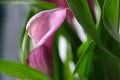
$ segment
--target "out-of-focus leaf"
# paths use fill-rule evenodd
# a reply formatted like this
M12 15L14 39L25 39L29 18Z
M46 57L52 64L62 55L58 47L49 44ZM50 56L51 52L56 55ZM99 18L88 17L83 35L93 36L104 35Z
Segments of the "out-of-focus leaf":
M78 61L74 72L75 73L77 73L81 76L87 79L89 78L91 67L93 62L94 54L95 43L92 41L89 45L89 46L82 57L78 59L80 60Z
M83 43L79 48L77 52L79 57L83 56L85 52L89 46L89 43L87 41Z
M22 52L19 54L21 54L21 58L23 63L26 64L27 56L29 54L30 50L30 39L28 35L28 34L27 30L24 35L22 46Z
M31 9L29 12L24 25L21 35L20 39L19 48L20 53L22 62L26 64L26 59L27 55L30 51L30 39L27 32L26 27L26 25L28 21L35 13L35 11Z
M31 5L31 6L45 10L47 10L52 9L58 7L56 5L51 3L45 2L41 2L43 1L39 2L36 2L32 4Z
M65 20L62 26L61 26L59 30L59 34L61 34L65 36L67 40L71 43L71 50L72 48L71 52L72 51L73 60L76 64L77 59L78 61L77 50L78 48L81 44L81 42L78 36L74 30L73 30L71 25L70 27L70 24L66 21Z
M119 29L119 22L120 10L120 6L119 8L120 4L120 1L118 0L105 0L104 6L103 9L103 17L102 15L104 25L107 30L112 37L117 41L120 43Z
M55 73L57 73L53 76L55 76L54 80L65 80L70 78L70 76L67 76L71 74L69 71L69 67L68 69L69 65L70 59L73 59L69 57L71 56L75 58L75 59L78 58L73 55L76 55L77 56L76 52L78 47L79 45L80 47L81 42L74 30L72 28L66 20L56 33L55 36L56 34L54 46L53 50L54 54L53 57L54 55L55 69ZM64 63L61 62L58 51L58 39L59 35L62 35L67 39L71 46L70 50L69 55L66 62ZM66 75L63 75L64 74Z
M102 42L104 45L108 50L104 50L108 52L106 53L109 53L117 57L120 57L120 45L116 40L112 38L105 28L102 22L102 18L101 20L98 28L100 36L102 40ZM103 69L105 69L104 65L106 64L103 64L104 62L102 58L103 57L99 57L101 56L100 53L98 55L99 49L98 47L97 49L94 50L96 50L96 54L97 56L94 64L95 74L96 79L94 80L107 80L106 77L107 74L105 70ZM101 54L103 54L105 53L102 53L100 50ZM105 49L104 47L103 49Z
M97 0L101 8L102 11L103 5L105 0Z
M120 43L119 43L114 39L112 39L114 38L110 36L108 40L107 47L109 50L110 51L116 56L120 58Z
M4 1L0 1L0 4L21 4L30 6L41 9L46 10L52 9L58 7L56 5L48 2L39 1L31 0L2 0Z
M94 71L99 70L97 71L99 72L95 73L96 77L96 80L120 80L120 75L119 77L120 73L120 58L119 58L115 56L107 50L99 48L98 46L96 49L97 60L99 57L99 62L96 63L99 63L95 65L97 65L97 69ZM104 76L99 76L102 75Z
M63 68L64 68L63 71L63 76L64 80L73 80L72 75L71 66L70 68L71 64L70 66L72 60L72 56L71 43L70 44L68 40L67 50L66 54L67 54L66 60L65 60ZM73 66L73 68L74 68L74 67Z
M91 42L91 40L89 36L87 37L87 41L83 43L82 44L78 49L77 52L77 54L79 58L83 56L88 48Z
M97 32L96 27L91 15L88 5L87 0L67 0L70 7L74 15L78 21L82 26L87 33L94 39L99 46L103 47L103 45Z
M30 4L36 2L32 0L1 0L0 3L1 4Z
M59 35L58 30L55 35L54 43L53 48L53 54L54 68L54 76L53 80L63 80L62 73L63 68L63 64L60 58L58 48L58 39Z
M98 26L100 22L101 16L101 9L100 5L97 0L93 0L94 2L94 9L96 20L96 26Z
M34 69L29 67L29 66L14 62L7 61L3 60L0 60L0 72L4 73L11 76L22 79L38 80L50 80L50 78L41 72L38 71Z
M120 57L120 43L113 38L108 32L105 28L103 22L101 18L98 28L98 31L100 35L102 42L107 49L112 53L118 57ZM104 36L103 37L103 35L104 35Z

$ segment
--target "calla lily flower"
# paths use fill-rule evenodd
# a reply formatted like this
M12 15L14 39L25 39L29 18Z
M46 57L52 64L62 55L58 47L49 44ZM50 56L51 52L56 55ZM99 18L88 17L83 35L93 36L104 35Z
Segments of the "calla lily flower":
M66 17L70 24L73 25L73 15L71 11L68 6L67 2L65 1L67 0L41 0L44 1L49 2L55 4L59 7L61 7L68 8L67 11Z
M29 65L34 68L46 74L51 77L53 77L54 73L53 68L52 51L53 43L54 39L54 35L56 31L61 25L63 22L65 18L69 19L69 22L73 22L72 21L73 16L66 2L66 0L43 0L45 1L52 2L58 5L59 6L61 7L59 8L58 8L50 10L43 11L37 14L30 19L27 25L28 33L32 40L34 47L34 49L33 49L28 57L27 61L28 65Z
M53 68L52 51L52 47L54 39L54 34L56 31L60 26L63 22L66 16L66 10L68 9L64 8L56 8L56 9L44 11L37 14L30 19L27 25L28 32L30 37L31 37L34 47L34 49L33 49L28 57L27 62L30 66L50 76L51 77L53 77Z

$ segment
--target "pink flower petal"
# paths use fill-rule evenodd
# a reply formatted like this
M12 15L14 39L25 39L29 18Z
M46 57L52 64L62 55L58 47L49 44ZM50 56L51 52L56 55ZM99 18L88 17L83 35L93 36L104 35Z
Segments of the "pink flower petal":
M70 9L68 7L67 12L67 19L69 23L73 26L74 26L73 21L73 15Z
M33 41L34 46L36 46L38 43L39 41L39 45L45 43L46 39L55 33L55 32L60 26L64 20L66 15L66 8L58 8L56 9L50 10L41 12L37 14L33 17L31 18L27 25L28 31L29 34Z
M41 0L44 1L48 2L58 5L59 7L63 7L68 8L67 11L67 16L66 16L69 23L73 26L74 26L73 22L73 15L71 11L68 7L68 5L66 1L67 0ZM72 28L74 29L75 27Z
M52 51L52 47L54 39L54 34L56 31L60 26L63 22L65 18L66 14L66 8L56 8L58 9L49 10L41 12L37 14L31 18L27 25L28 31L29 34L32 39L34 46L34 48L28 57L27 62L30 66L36 69L41 71L46 74L52 77L53 75L53 68Z
M30 54L27 60L27 63L32 67L40 71L41 71L46 74L50 76L51 77L53 77L53 63L51 50L47 49L49 48L44 45L43 45L41 46L40 46L34 49Z

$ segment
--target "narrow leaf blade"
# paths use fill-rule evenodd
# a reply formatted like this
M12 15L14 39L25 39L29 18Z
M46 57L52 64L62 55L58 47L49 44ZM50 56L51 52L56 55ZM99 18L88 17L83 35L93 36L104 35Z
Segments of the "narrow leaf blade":
M95 43L92 41L89 45L87 49L85 49L87 50L83 52L85 52L83 56L80 57L79 62L78 60L75 70L74 74L75 73L77 73L77 71L80 75L81 76L87 79L89 79L90 71L90 69L92 65L94 54Z

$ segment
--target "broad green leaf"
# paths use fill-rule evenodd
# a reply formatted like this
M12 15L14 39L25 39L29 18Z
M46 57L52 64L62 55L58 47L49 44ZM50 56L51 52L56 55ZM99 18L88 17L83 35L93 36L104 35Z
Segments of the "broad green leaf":
M120 73L120 58L117 57L107 50L106 49L102 49L98 47L96 49L97 58L99 58L99 62L97 62L96 66L97 64L97 69L95 69L99 71L95 72L96 78L96 80L120 80L120 75L119 77Z
M120 58L120 43L119 43L114 39L112 39L114 38L110 36L108 40L107 47L109 51L110 51L116 56Z
M119 0L105 0L105 2L103 8L103 17L102 15L104 25L107 30L112 37L117 41L120 43L119 29L119 20L120 12L119 14L120 10L120 6L119 8L120 4Z
M91 68L94 56L94 52L95 44L93 41L89 44L89 46L82 57L80 57L78 62L77 63L74 73L77 73L81 76L87 79L89 78Z
M29 67L29 66L14 62L7 61L3 60L0 60L0 72L4 73L11 76L22 79L38 80L50 80L50 78L41 72L38 71L34 69Z
M87 0L67 0L70 7L74 15L78 21L82 26L87 33L95 40L98 45L102 47L103 46L99 36L97 32L96 27L91 15L88 5Z
M102 41L104 45L107 49L103 48L104 51L106 51L106 53L104 53L98 50L100 49L98 48L96 48L96 54L97 56L94 65L95 63L94 70L95 68L94 72L95 70L95 75L96 79L94 80L107 80L107 79L106 75L109 73L106 73L104 65L106 65L102 63L104 63L104 59L103 61L102 57L100 57L101 55L100 54L107 54L108 53L115 56L116 57L120 57L120 45L116 40L112 38L106 30L102 22L102 19L100 22L99 28L98 28ZM111 66L111 65L112 64L108 65ZM99 53L99 56L98 54Z
M119 77L120 73L120 59L112 54L111 54L106 51L105 51L101 54L103 54L104 64L106 71L107 79L110 80L120 80L120 75ZM108 54L107 55L107 53L108 53Z
M107 49L111 52L118 57L120 57L120 43L115 40L108 32L105 28L103 23L101 18L98 28L98 29L102 42ZM104 35L104 36L103 37L103 35Z

